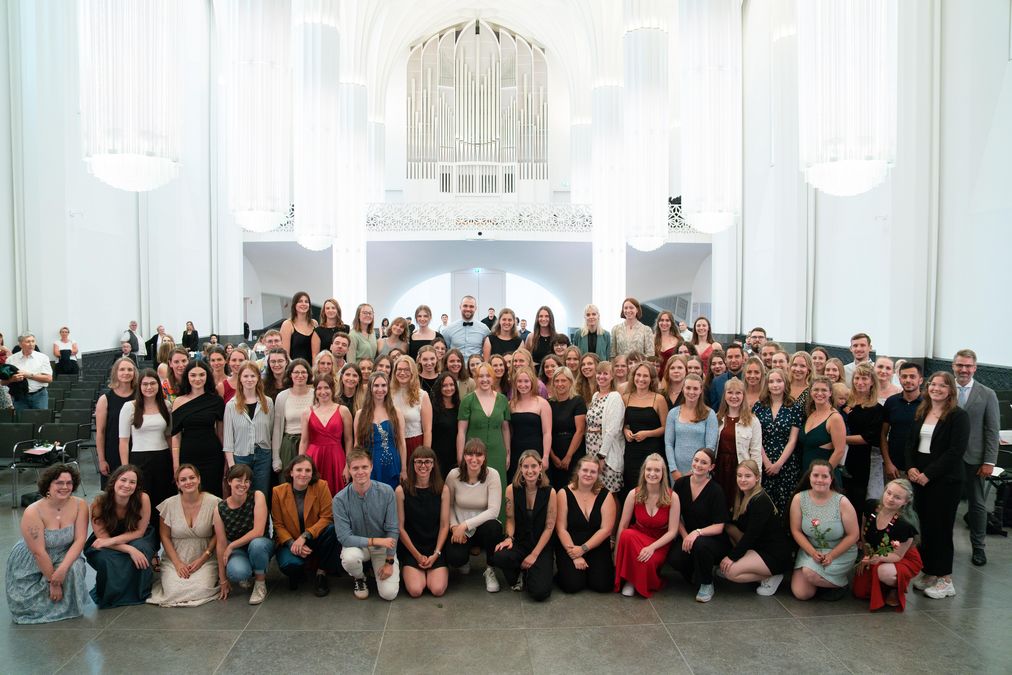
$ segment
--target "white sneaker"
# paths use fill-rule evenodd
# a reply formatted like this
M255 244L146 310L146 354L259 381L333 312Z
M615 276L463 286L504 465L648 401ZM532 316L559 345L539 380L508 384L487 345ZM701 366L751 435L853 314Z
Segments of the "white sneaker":
M923 573L916 577L912 583L913 586L916 590L923 591L934 586L938 582L938 577L924 574Z
M524 589L524 576L521 574L518 578L516 583L512 585L511 590L515 592L522 592Z
M500 586L493 567L487 567L484 572L484 579L487 592L492 593L500 592Z
M715 591L713 584L701 584L695 598L696 602L707 603L714 597Z
M265 599L267 594L266 581L256 581L253 586L253 589L249 599L249 605L260 605Z
M775 594L784 577L781 573L777 575L773 575L762 580L756 591L758 595L767 597L772 596Z
M936 584L929 588L925 589L924 594L928 597L934 599L943 599L943 598L955 596L956 592L953 584L951 580L946 580L943 578L939 578Z
M626 597L634 597L635 593L635 588L630 582L626 582L621 590L621 594Z
M469 562L458 568L459 573L462 575L468 575L471 571L471 567Z
M253 585L251 579L246 579L238 582L239 587L244 590L249 590Z
M362 578L355 578L353 585L353 594L358 599L367 599L369 595L369 592L366 580L363 576Z

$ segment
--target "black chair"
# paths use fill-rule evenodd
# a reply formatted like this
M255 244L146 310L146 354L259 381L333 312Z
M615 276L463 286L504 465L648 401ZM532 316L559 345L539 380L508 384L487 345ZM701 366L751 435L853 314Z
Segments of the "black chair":
M0 409L0 424L13 423L15 418L14 410L11 408L6 409Z
M73 401L81 401L89 403L95 402L96 398L94 395L75 391L71 391L63 399L65 403Z
M90 428L92 420L92 413L90 410L80 409L72 409L68 410L65 410L60 414L59 419L60 423L71 423L80 425L87 424L90 432Z
M16 412L15 417L18 422L30 423L36 426L43 424L49 423L53 421L54 412L48 409L44 410L29 409Z
M73 410L83 410L91 412L94 408L94 404L91 400L71 399L65 399L63 402L62 412Z
M0 470L13 470L20 456L20 451L35 444L34 436L37 426L29 423L12 422L0 425ZM13 487L12 496L12 507L17 507L18 490ZM13 475L17 475L16 469Z
M76 465L80 472L80 464L79 459L81 440L80 435L81 431L80 425L74 424L48 423L40 426L36 431L34 443L41 444L54 444L54 451L48 460L42 461L24 456L23 451L19 458L11 465L14 475L14 496L11 501L16 503L16 497L19 490L19 471L25 469L38 471L53 464L60 463ZM87 496L82 482L81 488L83 496Z
M999 399L1000 429L1005 430L1012 429L1012 400Z
M60 397L54 397L50 394L47 405L47 409L55 413L62 411L64 404L64 400Z

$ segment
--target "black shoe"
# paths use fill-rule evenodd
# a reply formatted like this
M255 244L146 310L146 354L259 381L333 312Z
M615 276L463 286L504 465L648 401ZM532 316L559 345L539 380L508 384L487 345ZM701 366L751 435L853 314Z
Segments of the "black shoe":
M318 597L324 597L328 595L330 591L328 581L325 574L317 574L315 583L314 594Z
M816 594L819 600L833 602L841 600L848 596L848 589L845 587L838 587L840 588L822 589Z
M297 591L300 583L300 577L296 575L288 576L288 587L290 591Z
M971 559L972 564L976 566L983 566L987 564L987 560L985 552L983 549L977 549L973 551Z

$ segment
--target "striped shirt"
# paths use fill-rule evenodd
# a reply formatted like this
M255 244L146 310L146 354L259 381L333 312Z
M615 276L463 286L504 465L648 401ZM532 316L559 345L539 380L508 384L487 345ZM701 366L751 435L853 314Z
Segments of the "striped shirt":
M223 438L223 451L232 453L237 456L247 456L253 454L256 447L271 449L272 445L272 434L274 418L274 404L268 397L266 411L257 401L252 419L248 414L241 414L236 408L235 401L230 401L225 407Z

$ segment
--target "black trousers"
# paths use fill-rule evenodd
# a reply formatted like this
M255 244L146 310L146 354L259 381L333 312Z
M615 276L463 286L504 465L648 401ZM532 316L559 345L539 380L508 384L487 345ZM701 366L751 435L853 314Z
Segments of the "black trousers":
M307 569L315 570L321 569L329 573L337 572L343 570L340 558L342 548L336 536L334 525L330 525L321 531L321 535L307 542L313 553L305 559L291 553L289 547L285 545L278 546L276 550L276 557L280 571L287 576L301 579Z
M921 540L919 548L923 563L923 570L926 575L935 576L951 575L954 555L953 530L961 493L961 481L929 481L928 486L913 485L915 506L920 521L921 531Z
M607 541L589 551L583 556L588 565L588 569L582 570L576 569L575 564L563 546L556 539L556 581L561 589L567 593L573 593L581 591L587 588L601 593L614 592L615 580L615 571L611 556L610 548Z
M532 566L525 571L521 567L522 562L532 551L534 547L523 543L515 542L512 548L503 550L493 553L490 564L501 569L510 586L516 584L521 574L525 574L525 590L533 600L542 601L550 597L553 581L553 572L554 550L551 540L541 552Z
M871 446L867 445L850 445L844 465L849 476L843 478L843 488L847 497L858 510L862 509L867 497L867 487L870 476Z
M693 545L691 552L685 553L682 549L682 537L677 537L671 544L667 559L668 564L674 569L681 573L686 582L694 585L707 584L713 584L713 569L727 554L731 549L730 541L725 533L715 536L699 536Z
M503 539L502 527L498 520L489 520L477 527L474 533L467 542L459 545L448 540L445 546L444 553L448 567L461 567L469 562L471 546L479 546L486 555L486 562L490 565L495 546Z

